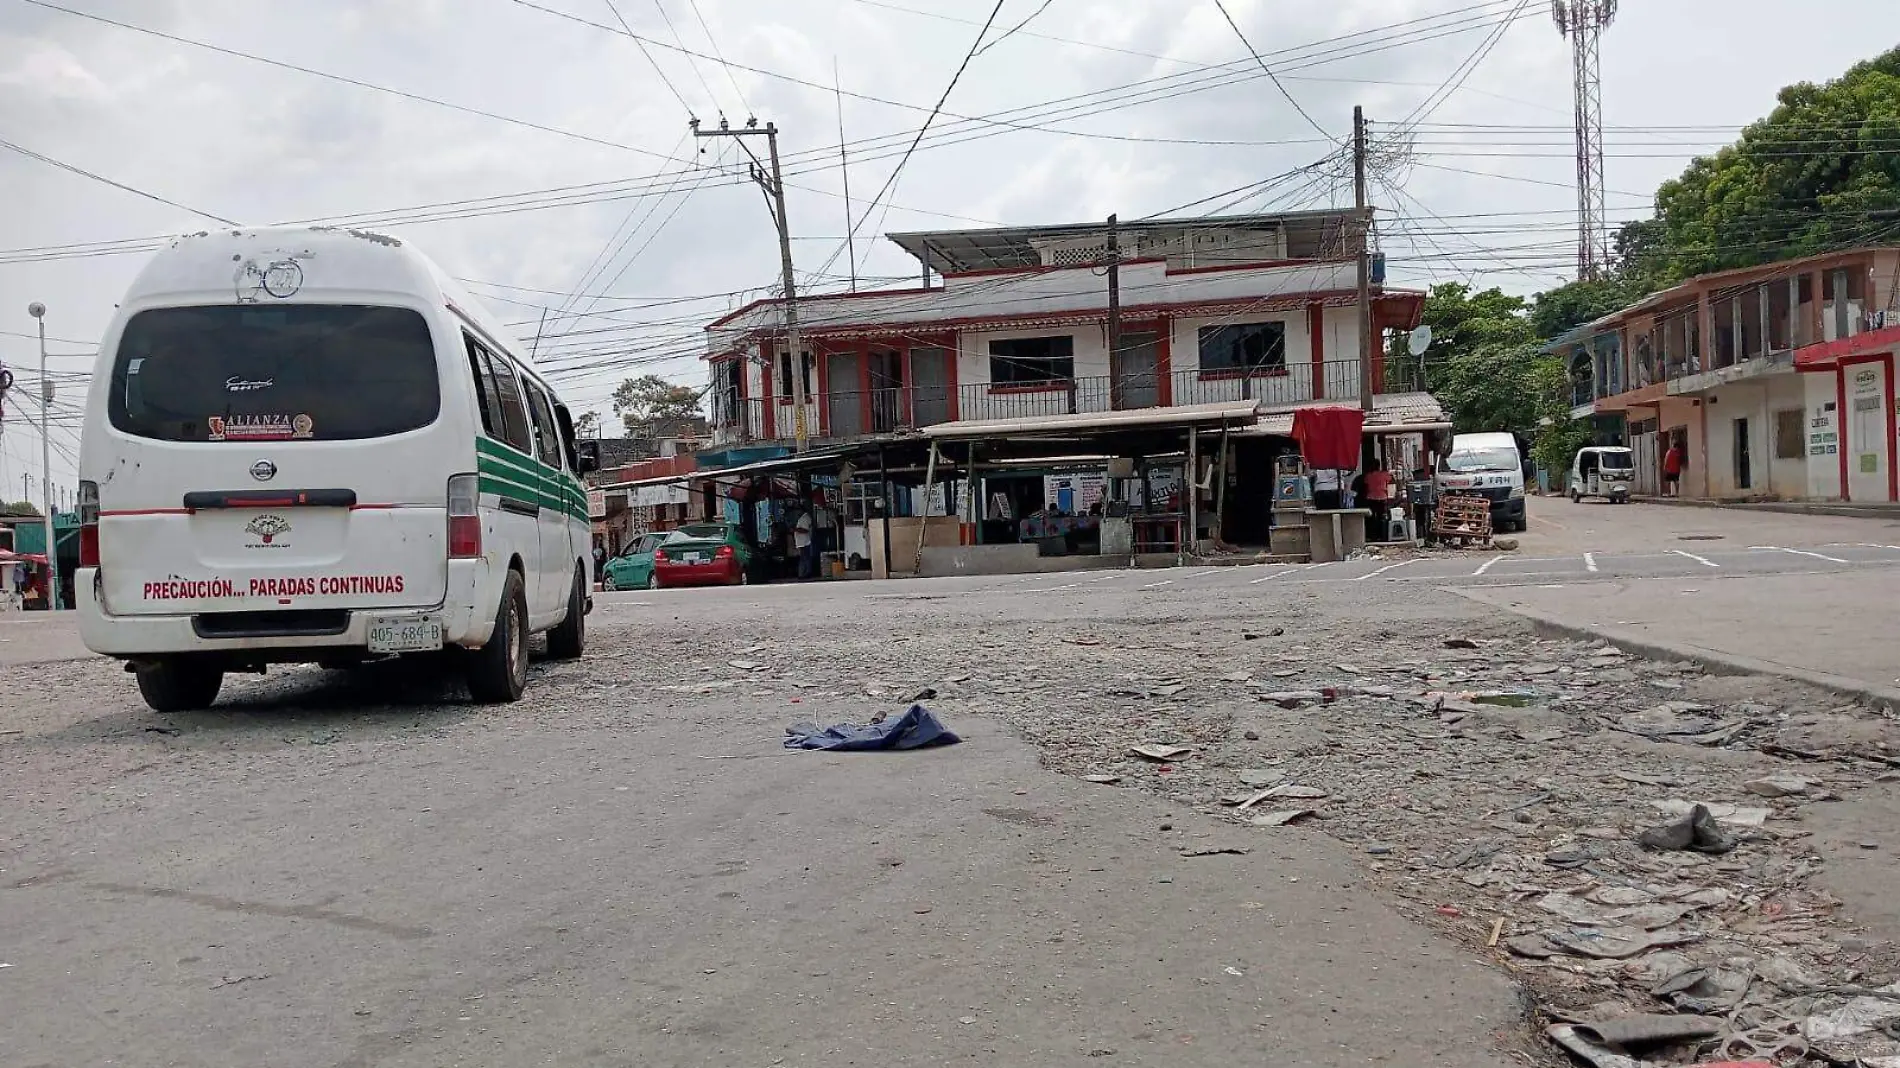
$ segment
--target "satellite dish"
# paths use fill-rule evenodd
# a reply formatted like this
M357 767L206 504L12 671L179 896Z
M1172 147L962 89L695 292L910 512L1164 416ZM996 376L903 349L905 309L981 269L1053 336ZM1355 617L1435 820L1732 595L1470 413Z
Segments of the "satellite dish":
M1428 324L1422 324L1410 333L1407 340L1409 351L1414 354L1424 352L1429 346L1433 338L1432 330Z

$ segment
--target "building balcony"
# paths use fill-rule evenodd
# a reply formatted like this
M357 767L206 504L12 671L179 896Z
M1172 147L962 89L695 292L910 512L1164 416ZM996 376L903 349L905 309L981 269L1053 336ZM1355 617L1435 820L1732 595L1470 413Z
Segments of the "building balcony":
M1251 400L1266 408L1329 400L1357 403L1361 384L1358 360L1338 360L1242 370L1182 370L1166 374L1084 377L1045 381L963 383L955 387L901 386L875 389L814 392L806 401L807 436L813 441L842 442L905 432L952 421L1015 419ZM795 412L791 397L734 398L713 395L713 430L715 447L795 440ZM1383 373L1375 363L1374 392L1384 391Z

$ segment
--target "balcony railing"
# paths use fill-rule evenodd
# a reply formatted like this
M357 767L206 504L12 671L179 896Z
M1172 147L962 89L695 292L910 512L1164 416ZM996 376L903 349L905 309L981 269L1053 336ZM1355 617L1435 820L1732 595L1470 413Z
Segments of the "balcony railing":
M812 440L845 441L959 420L1002 420L1251 400L1264 406L1288 405L1326 399L1356 402L1361 386L1357 360L1300 363L1255 371L1187 370L1161 374L1088 377L1045 382L971 383L955 387L910 386L816 393L807 398L807 434ZM794 408L790 397L733 399L713 398L715 442L724 445L763 441L791 441L795 436ZM1383 382L1374 381L1374 391L1383 391Z

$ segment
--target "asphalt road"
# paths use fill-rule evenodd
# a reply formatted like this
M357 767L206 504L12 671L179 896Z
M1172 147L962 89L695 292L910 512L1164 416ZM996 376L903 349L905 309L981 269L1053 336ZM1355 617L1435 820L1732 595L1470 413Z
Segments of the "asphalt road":
M904 756L786 754L777 739L792 718L861 718L935 678L909 669L904 643L984 633L1023 636L1008 665L972 651L966 671L1036 675L1038 658L1075 655L1033 636L1059 626L1189 649L1237 626L1298 616L1316 640L1365 641L1392 624L1448 629L1496 626L1496 610L1438 590L1447 583L1592 584L1631 574L1886 573L1900 558L1888 525L1862 519L1748 527L1745 516L1632 506L1595 513L1540 500L1523 551L1309 568L1249 567L623 594L602 597L586 661L537 667L527 700L502 709L475 708L427 668L397 664L347 674L300 670L234 681L210 713L152 717L115 664L77 656L69 619L8 620L0 634L0 960L0 1060L9 1065L237 1066L1115 1064L1501 1065L1517 1063L1521 1008L1509 979L1366 889L1360 859L1320 831L1290 827L1263 839L1139 791L1102 788L1042 770L1036 751L999 723L943 705L968 744ZM810 658L810 690L858 695L823 705L723 677L749 649ZM654 685L655 664L707 663L705 688ZM1232 844L1246 855L1182 856Z

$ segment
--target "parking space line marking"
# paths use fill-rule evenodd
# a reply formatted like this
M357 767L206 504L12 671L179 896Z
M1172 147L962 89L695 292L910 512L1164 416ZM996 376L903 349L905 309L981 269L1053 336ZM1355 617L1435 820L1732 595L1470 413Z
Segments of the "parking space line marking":
M1845 564L1851 561L1837 557L1810 551L1774 546L1751 546L1752 549L1775 551L1804 556L1831 562Z
M1189 580L1217 573L1228 569L1224 567L1214 567L1189 575L1183 576L1183 581Z
M1493 567L1505 558L1503 554L1494 556L1480 566L1472 574L1473 577L1483 576Z
M1366 574L1356 577L1351 581L1365 581L1414 562L1411 558L1378 568Z
M1084 583L1092 584L1115 579L1121 577L1124 572L1117 570L1108 573L1098 577L1083 580Z
M1248 584L1260 584L1283 576L1291 573L1299 568L1288 567L1289 568L1258 578L1250 580Z
M1142 589L1151 589L1167 585L1172 584L1177 580L1169 579L1146 584L1140 587Z
M1337 561L1326 561L1328 562L1313 563L1302 566L1299 570L1310 571L1329 566Z
M1583 559L1588 572L1595 573L1600 571L1593 552L1587 552L1583 554Z
M1720 565L1704 557L1679 549L1672 549L1668 551L1672 554L1688 558L1711 568L1719 568Z

